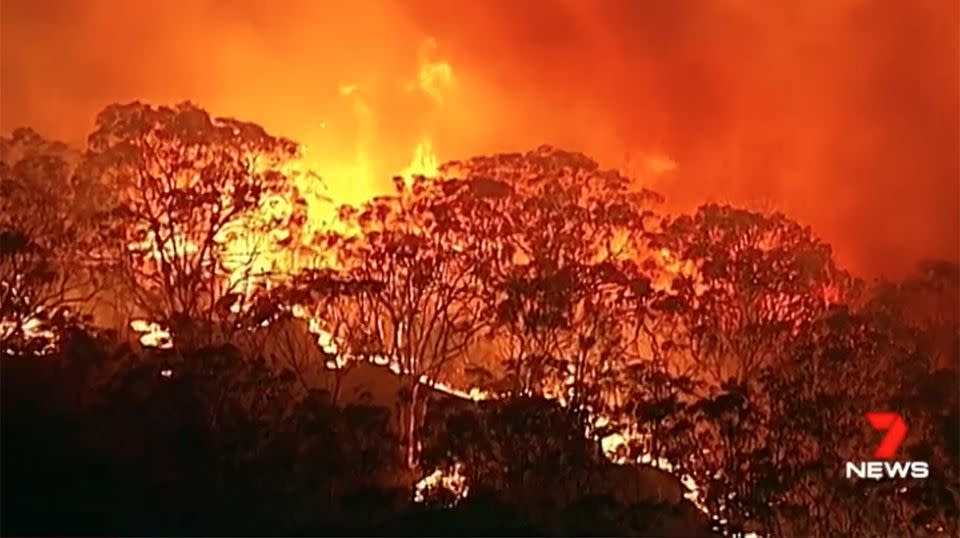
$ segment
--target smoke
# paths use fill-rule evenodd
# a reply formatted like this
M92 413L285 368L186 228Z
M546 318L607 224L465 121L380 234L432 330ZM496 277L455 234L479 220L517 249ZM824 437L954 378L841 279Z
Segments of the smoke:
M428 137L442 160L496 151L517 151L548 143L580 151L643 178L668 197L670 210L688 210L705 201L730 202L762 209L778 209L809 225L835 246L842 263L867 274L901 274L923 256L958 257L960 231L960 6L949 1L823 0L790 3L726 0L681 2L493 0L474 2L363 0L351 2L268 2L212 0L164 3L3 0L0 21L0 132L28 123L47 135L80 144L97 111L110 102L144 99L161 104L190 99L218 114L256 121L274 132L306 142L318 160L349 164L361 155L375 155L376 184L345 181L335 185L345 199L388 187L388 175L405 167L417 142ZM422 75L425 62L434 62L431 76Z

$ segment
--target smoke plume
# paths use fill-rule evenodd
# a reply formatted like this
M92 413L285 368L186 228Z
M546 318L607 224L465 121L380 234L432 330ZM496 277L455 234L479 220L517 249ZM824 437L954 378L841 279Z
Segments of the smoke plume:
M274 132L307 143L314 158L328 164L330 177L349 169L371 180L331 182L339 197L355 200L389 187L389 175L405 167L416 144L427 139L442 160L498 151L522 151L546 143L578 150L642 178L667 196L670 210L688 210L707 200L785 211L833 243L843 264L867 274L900 274L924 256L957 257L960 234L960 9L954 1L826 0L787 3L735 0L677 2L496 0L474 2L359 0L353 2L200 0L153 3L100 0L4 0L0 9L0 132L29 124L47 136L81 145L97 111L110 103L138 99L167 104L189 99L218 114L256 121Z

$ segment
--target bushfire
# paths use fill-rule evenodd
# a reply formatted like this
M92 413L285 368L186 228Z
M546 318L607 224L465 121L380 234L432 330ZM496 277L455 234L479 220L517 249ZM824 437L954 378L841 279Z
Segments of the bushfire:
M428 534L754 536L957 535L960 512L960 264L946 244L959 236L960 208L954 203L958 130L937 119L957 112L955 65L920 54L928 48L958 56L945 24L956 8L871 6L859 1L771 9L757 5L647 6L615 0L591 5L483 2L454 13L434 2L379 2L360 18L352 6L271 6L197 4L172 16L167 5L154 7L157 33L138 21L147 8L94 1L75 10L5 1L0 143L0 343L4 533L97 534L393 535ZM899 418L895 447L875 453L878 432L862 418L873 410ZM70 87L99 111L73 134L72 108L55 87ZM140 33L136 62L120 47ZM45 49L64 48L54 64Z

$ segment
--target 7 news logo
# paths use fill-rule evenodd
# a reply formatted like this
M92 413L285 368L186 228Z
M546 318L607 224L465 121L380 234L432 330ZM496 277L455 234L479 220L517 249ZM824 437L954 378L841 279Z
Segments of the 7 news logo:
M875 479L892 478L907 478L924 479L929 476L929 466L927 462L915 461L892 461L907 434L908 427L901 414L890 412L866 412L866 418L874 429L886 433L872 455L874 461L846 462L846 478L854 477Z

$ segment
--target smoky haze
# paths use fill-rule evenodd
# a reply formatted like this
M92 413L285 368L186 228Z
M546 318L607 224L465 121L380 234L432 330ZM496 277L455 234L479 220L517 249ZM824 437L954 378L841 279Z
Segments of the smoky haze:
M405 166L416 143L428 137L441 160L492 152L525 150L544 142L584 152L606 164L642 177L668 197L670 210L688 210L705 201L729 202L761 209L779 209L810 226L835 246L841 263L866 274L900 274L923 257L957 258L960 235L960 6L950 0L821 0L792 3L722 0L708 2L564 1L398 2L391 0L267 2L213 0L156 2L1 0L0 21L0 132L28 124L50 137L81 144L97 112L107 104L140 99L162 104L189 99L218 114L256 121L272 131L307 143L318 159L360 160L368 154L381 181L371 186L346 182L333 188L365 195L388 188L387 176ZM454 78L439 97L408 90L426 56L450 64Z

